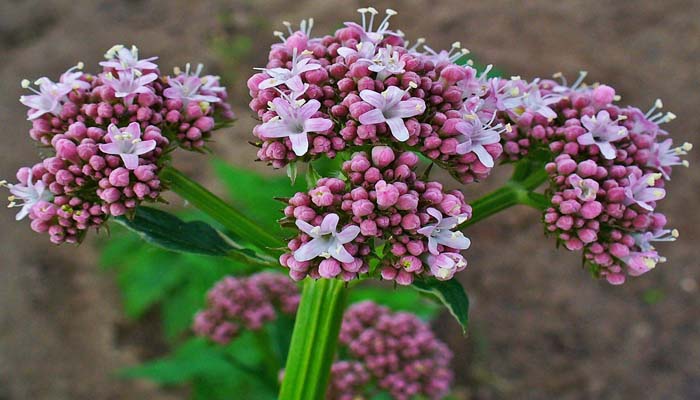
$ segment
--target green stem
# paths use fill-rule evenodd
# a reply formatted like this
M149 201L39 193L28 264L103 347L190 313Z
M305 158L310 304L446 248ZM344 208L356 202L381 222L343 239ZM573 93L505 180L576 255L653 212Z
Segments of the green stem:
M330 368L334 358L343 312L347 299L347 290L344 286L344 282L337 279L325 279L315 280L307 279L305 283L300 304L298 309L283 381L280 393L279 400L324 400L330 373Z
M543 195L532 192L538 187L547 180L548 174L541 166L535 169L529 162L523 164L517 163L514 172L513 177L502 187L482 197L471 203L472 207L472 218L460 225L460 229L472 225L508 208L517 205L527 205L542 210L548 206L549 202Z
M250 219L199 184L188 177L173 167L164 167L160 174L160 178L166 182L173 191L236 235L244 238L262 249L270 250L281 247L285 244L279 239ZM269 252L276 253L274 250Z

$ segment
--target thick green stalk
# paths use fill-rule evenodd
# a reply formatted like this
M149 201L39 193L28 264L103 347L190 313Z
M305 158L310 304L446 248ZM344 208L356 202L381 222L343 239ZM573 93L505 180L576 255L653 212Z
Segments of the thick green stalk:
M169 185L173 191L236 235L244 238L262 249L272 249L281 247L285 244L279 239L250 219L199 184L188 177L173 167L164 167L159 176Z
M460 225L460 229L472 225L493 215L501 211L516 205L528 205L542 210L548 206L549 202L543 195L533 192L538 187L547 179L548 175L542 166L535 168L529 164L523 164L517 163L513 176L504 186L488 194L483 196L471 203L472 209L472 218Z
M337 279L323 279L315 280L307 279L303 291L300 305L298 309L283 381L280 393L279 400L324 400L330 373L331 365L333 361L348 290L344 286L344 282Z

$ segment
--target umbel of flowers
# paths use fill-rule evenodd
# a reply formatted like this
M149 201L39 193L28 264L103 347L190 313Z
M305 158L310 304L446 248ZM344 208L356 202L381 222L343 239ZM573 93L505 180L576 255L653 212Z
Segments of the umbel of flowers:
M28 216L33 230L48 233L53 243L78 243L90 227L100 227L108 217L128 214L142 202L158 200L163 189L158 173L168 160L167 154L176 148L202 149L219 119L230 120L233 116L226 102L226 91L215 76L201 76L201 66L194 71L178 71L171 77L161 75L155 62L156 58L138 59L138 49L117 45L108 51L100 73L94 75L82 71L82 63L68 70L55 82L43 77L35 81L36 90L27 79L21 83L23 87L32 90L34 94L20 97L20 102L29 108L27 115L32 124L29 136L39 143L47 157L33 166L18 169L16 183L1 182L11 191L10 206L21 207L17 215L18 220Z
M435 337L428 324L407 312L392 312L387 308L367 301L353 305L345 312L339 336L338 359L332 364L330 381L326 398L330 400L349 400L368 397L377 389L388 392L395 399L410 399L420 396L430 399L440 399L448 394L453 377L449 364L453 354L446 345ZM207 295L207 307L196 315L193 326L195 333L223 345L228 344L246 330L258 331L267 323L276 319L279 313L294 315L299 303L299 288L283 275L271 273L259 273L248 277L226 277L212 288Z
M296 284L281 274L269 273L259 273L246 278L227 277L216 284L207 294L207 307L195 315L193 329L198 335L206 337L220 344L226 344L235 338L244 330L256 331L261 329L266 323L277 319L277 314L281 313L293 316L296 312L300 298Z
M332 35L311 38L312 20L302 22L300 30L294 31L288 23L289 34L277 33L282 42L273 45L270 51L268 64L247 81L252 99L250 107L262 121L254 130L259 148L258 158L278 168L299 160L307 161L323 155L334 157L338 152L355 146L385 144L420 152L443 167L464 183L485 178L502 152L500 133L508 128L493 121L494 112L493 105L484 101L490 90L485 81L485 74L478 75L473 67L456 64L468 51L456 42L450 51L436 52L429 48L419 49L425 41L421 38L411 47L400 32L389 29L389 20L396 12L389 9L381 22L375 24L378 12L372 7L360 9L362 25L350 21Z
M634 107L621 107L614 103L619 99L614 89L606 85L583 85L584 73L572 86L550 80L527 82L520 79L494 79L490 83L495 95L492 101L498 105L498 119L514 127L503 135L504 157L515 161L544 148L553 158L546 168L551 180L547 193L552 205L543 213L546 230L553 235L569 250L583 250L586 263L594 273L613 284L625 283L626 276L640 276L665 260L654 247L654 242L676 240L677 230L666 228L666 216L656 210L657 202L665 197L664 181L670 179L672 167L689 163L681 159L692 147L688 142L674 148L673 141L659 125L675 118L674 114L657 111L663 106L659 99L647 114ZM527 105L533 98L543 105L534 112L528 111Z
M451 279L455 273L465 268L467 264L460 251L468 248L471 242L455 228L470 217L471 209L459 191L445 191L439 182L421 180L416 174L418 158L413 152L400 152L385 146L374 146L370 154L357 152L341 167L345 178L321 178L315 187L305 193L301 192L292 197L284 211L285 215L284 223L294 223L299 230L299 235L288 243L289 252L280 257L281 264L289 269L291 278L299 280L307 276L351 280L360 274L369 272L369 259L375 256L380 258L378 268L383 278L405 285L410 284L416 276L433 276L441 280ZM376 249L382 245L386 254L377 254Z
M450 363L453 355L449 348L435 336L429 326L414 315L406 312L392 312L387 308L370 301L365 301L352 306L345 312L339 337L339 344L348 351L345 360L336 362L332 367L328 399L348 400L360 398L370 398L374 386L389 393L393 399L406 400L417 398L441 399L449 393L453 375Z

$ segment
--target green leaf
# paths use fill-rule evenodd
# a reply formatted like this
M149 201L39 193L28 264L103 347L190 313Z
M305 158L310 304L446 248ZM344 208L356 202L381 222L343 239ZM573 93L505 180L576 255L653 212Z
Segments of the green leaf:
M445 281L441 281L434 278L430 278L422 280L415 280L412 286L416 289L422 292L428 293L436 297L448 310L455 318L462 328L464 335L467 332L468 320L469 300L461 284L456 279L452 279Z
M146 251L133 254L133 261L121 267L117 279L123 294L123 301L126 314L132 318L137 318L144 314L151 306L162 299L174 288L181 284L187 278L187 270L179 265L177 258L161 259L156 262L149 262L153 258Z
M316 171L311 163L309 163L308 166L307 172L305 177L306 181L307 189L312 189L317 186L316 185L319 179L321 179L321 178L320 174Z
M287 166L287 175L289 178L292 185L294 185L295 184L298 173L298 167L296 163L297 162L290 162Z
M233 204L267 231L276 234L282 233L282 229L276 221L277 216L281 217L283 204L274 198L290 197L299 191L304 191L304 182L299 179L292 185L288 179L280 176L268 177L247 170L229 165L223 161L214 159L213 166L216 175L224 185Z
M186 382L198 376L226 376L235 368L223 356L221 352L201 338L196 338L188 341L179 348L170 356L120 371L119 375L126 378L145 378L161 384L171 385Z
M149 207L142 206L137 208L134 217L130 219L123 216L116 218L116 221L135 232L143 239L155 245L172 251L185 252L216 256L226 256L234 249L216 230L206 223L201 221L186 222L174 215L164 211Z

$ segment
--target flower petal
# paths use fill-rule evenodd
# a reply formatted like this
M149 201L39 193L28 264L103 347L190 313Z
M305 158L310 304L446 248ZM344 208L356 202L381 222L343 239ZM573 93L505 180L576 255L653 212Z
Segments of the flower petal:
M106 154L108 154L117 155L121 153L121 149L119 145L119 144L112 142L111 143L101 144L98 145L100 151Z
M359 118L360 123L364 125L375 124L386 122L386 119L383 114L381 110L377 109L373 109L360 115Z
M320 109L321 105L319 101L314 99L311 99L304 104L300 107L297 114L301 119L305 120L310 118Z
M391 118L386 120L386 122L388 125L394 138L401 142L407 141L409 137L409 133L405 125L404 121L400 118Z
M308 136L304 132L300 134L292 134L288 136L291 142L294 153L298 156L303 156L308 150Z
M145 140L147 141L142 141L135 143L132 152L132 154L137 155L141 155L150 152L156 148L156 141L154 140Z
M314 239L304 244L292 254L296 261L301 262L308 261L317 257L323 252L327 251L327 241L321 238L314 238Z
M312 118L305 121L304 126L304 130L307 132L325 132L333 127L333 123L331 120L323 118Z
M288 126L283 121L278 119L270 121L261 125L257 129L257 133L267 138L276 138L285 137L289 136L293 134L290 130Z
M487 152L485 148L481 145L475 145L471 149L477 156L482 164L490 169L494 166L494 162L493 158L490 153Z
M305 221L298 219L297 219L295 223L298 228L303 232L314 238L318 235L314 233L313 232L314 226L310 224Z
M339 219L339 215L332 213L325 216L322 221L320 226L322 235L323 234L335 233Z
M393 115L397 117L403 118L407 118L422 114L425 111L426 107L424 100L419 98L411 98L411 99L399 102L399 103L394 109Z
M339 233L336 236L337 240L342 244L348 243L353 240L358 236L360 232L360 228L355 225L350 225L345 228Z
M381 94L371 90L362 90L359 95L364 101L377 108L383 108L386 103L385 97Z
M337 260L344 263L351 263L355 260L353 256L349 253L341 243L336 242L336 246L330 252L331 256Z
M123 162L125 167L129 170L133 170L137 168L139 164L139 158L137 155L133 154L119 154Z

